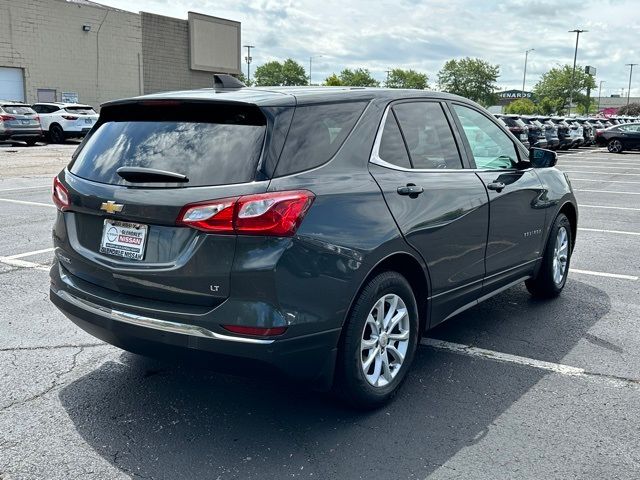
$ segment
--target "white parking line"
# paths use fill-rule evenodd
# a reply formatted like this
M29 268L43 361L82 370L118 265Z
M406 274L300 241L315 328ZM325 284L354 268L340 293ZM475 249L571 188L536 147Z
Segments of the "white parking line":
M586 192L597 193L604 193L621 194L640 195L640 192L636 192L616 191L602 190L582 189L574 189L574 191Z
M582 368L539 360L521 356L446 341L430 338L424 338L419 342L424 346L479 358L531 367L565 376L582 377L612 385L618 387L625 387L640 388L640 380L636 379L620 377L613 375L601 374L587 371Z
M36 263L8 257L0 257L0 263L12 266L32 269L44 271L49 271L50 267Z
M54 248L45 248L47 249L43 249L24 253L13 255L8 256L2 258L9 259L17 259L40 254L50 252L54 250Z
M579 204L579 208L585 208L583 207L590 208L612 209L620 210L635 211L640 211L640 208L625 207L611 206L591 205L583 204Z
M38 202L26 201L21 200L9 199L0 198L0 202L28 205L45 207L56 208L55 205Z
M619 166L611 165L607 164L605 165L601 162L589 164L581 164L583 163L578 164L577 162L573 162L569 165L571 169L572 168L583 168L581 167L587 168L604 169L605 171L616 170L633 171L640 170L640 168L623 166Z
M635 176L640 176L640 173L625 173L601 171L585 171L565 170L561 170L565 173L592 174L597 174L601 175L605 174L614 175Z
M593 232L606 233L618 234L627 235L640 236L640 232L623 231L617 230L598 229L592 228L586 228L580 227L576 230L581 231Z
M0 189L0 192L12 192L21 191L32 190L47 189L51 189L51 185L45 185L41 186L36 186L28 187L18 188Z
M589 179L575 178L571 178L571 182L576 181L595 182L612 183L633 184L640 184L640 181L618 181L599 179Z
M637 276L627 275L602 272L591 271L587 270L583 270L571 268L569 273L576 273L580 274L596 276L628 280L632 281L636 281L640 278Z

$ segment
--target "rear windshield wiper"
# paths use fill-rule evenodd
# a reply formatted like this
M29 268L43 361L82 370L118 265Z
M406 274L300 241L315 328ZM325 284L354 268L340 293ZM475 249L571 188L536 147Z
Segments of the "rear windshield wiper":
M144 167L119 167L116 172L119 176L128 181L134 183L161 182L188 182L189 180L187 176L179 173Z

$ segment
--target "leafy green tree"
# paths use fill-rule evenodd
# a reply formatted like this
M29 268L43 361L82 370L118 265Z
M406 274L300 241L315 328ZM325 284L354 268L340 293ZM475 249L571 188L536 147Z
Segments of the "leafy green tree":
M251 86L253 82L247 81L246 77L243 72L239 72L241 73L234 75L235 77L236 78L243 83L248 86Z
M283 62L274 61L268 62L256 68L254 78L254 84L257 86L287 86L308 85L308 79L304 67L293 59L288 59Z
M438 82L439 88L443 91L459 95L480 103L486 106L494 104L498 101L495 92L497 88L496 82L499 75L499 66L491 64L480 59L468 57L460 60L454 59L447 61L438 74Z
M626 105L619 108L617 113L620 115L639 116L640 116L640 103L631 103L628 105Z
M379 82L372 77L368 69L358 68L353 70L349 69L345 69L338 75L333 74L325 79L325 85L334 86L349 86L372 87L379 87Z
M324 85L327 86L342 86L342 84L340 78L334 73L325 79Z
M428 77L426 74L415 71L411 69L407 70L397 68L390 71L388 79L386 83L386 87L391 88L416 89L423 90L429 88L428 81Z
M553 68L543 75L533 89L534 93L539 100L540 104L544 103L549 111L544 113L565 113L568 109L568 104L570 96L572 80L572 65L564 65L564 66ZM578 104L585 104L586 100L586 96L584 92L587 88L595 89L596 85L594 77L585 73L582 67L576 65L575 77L573 91L573 100Z
M505 109L505 113L510 114L514 114L529 115L535 113L537 109L535 103L529 99L525 98L520 98L510 103Z

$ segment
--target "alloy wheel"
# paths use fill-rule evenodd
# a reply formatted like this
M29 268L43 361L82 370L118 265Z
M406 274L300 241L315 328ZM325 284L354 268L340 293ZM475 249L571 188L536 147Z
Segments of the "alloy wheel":
M402 367L408 350L410 337L410 324L408 310L403 300L397 294L387 294L377 300L369 313L362 332L360 354L362 370L369 384L375 387L383 387L389 384L396 376Z
M560 285L562 282L567 268L568 256L568 235L566 227L562 226L558 230L555 243L553 259L553 280L556 285Z
M609 142L608 147L608 151L612 153L618 153L622 151L622 145L620 141L614 139Z

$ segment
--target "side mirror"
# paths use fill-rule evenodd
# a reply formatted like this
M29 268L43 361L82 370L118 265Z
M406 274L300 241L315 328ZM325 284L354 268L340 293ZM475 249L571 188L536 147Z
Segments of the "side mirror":
M539 148L534 147L529 149L529 161L532 167L537 168L547 168L556 166L557 161L557 156L556 152L550 150Z

